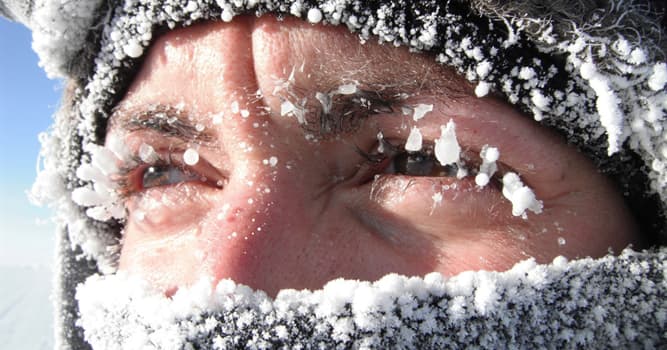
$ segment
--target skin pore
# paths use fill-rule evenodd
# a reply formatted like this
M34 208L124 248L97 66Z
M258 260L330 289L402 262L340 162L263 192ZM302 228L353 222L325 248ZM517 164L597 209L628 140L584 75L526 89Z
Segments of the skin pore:
M142 277L167 292L210 275L215 281L226 277L272 294L283 288L317 288L337 277L374 280L390 272L418 276L435 270L449 276L469 269L505 270L530 256L545 264L560 254L569 257L600 256L636 242L636 227L620 195L590 161L553 133L494 97L476 98L469 82L427 56L372 42L362 43L345 29L265 16L236 18L232 23L207 23L173 31L158 39L148 53L139 74L112 116L107 139L120 138L137 158L150 146L155 152L152 162L128 162L123 184L127 218L118 268ZM457 138L474 171L479 165L479 152L485 144L499 148L499 173L487 187L476 186L473 176L396 174L392 171L401 159L388 156L378 163L369 163L368 156L378 156L378 131L399 154L414 125L422 132L425 148L431 147L449 120L455 121ZM526 219L512 215L512 205L502 194L499 179L507 171L515 172L543 203L543 213L528 212ZM350 84L358 87L355 94L336 96L331 113L324 113L317 93L331 92ZM416 122L409 111L419 104L432 105L434 109ZM303 111L301 123L296 113L280 113L289 104ZM197 161L193 163L192 150L196 150Z

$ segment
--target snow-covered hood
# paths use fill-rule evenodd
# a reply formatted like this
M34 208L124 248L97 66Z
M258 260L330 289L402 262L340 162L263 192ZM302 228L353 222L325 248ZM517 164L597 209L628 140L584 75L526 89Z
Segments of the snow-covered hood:
M153 1L0 1L0 13L30 26L41 65L50 77L65 77L72 81L51 133L43 136L43 168L33 190L34 199L56 206L61 227L58 238L58 283L56 294L58 348L84 348L84 338L95 345L114 348L185 347L187 342L210 347L385 347L395 344L400 347L482 346L559 347L564 344L604 345L654 348L666 343L665 248L642 253L625 252L622 256L569 262L559 259L547 267L525 262L505 273L471 272L449 279L436 275L407 279L391 275L375 283L335 281L319 292L286 291L273 300L224 280L213 293L207 284L180 291L171 301L114 274L123 216L111 205L83 207L73 202L71 192L94 181L79 170L104 140L106 118L127 87L155 31L212 19L230 21L238 14L250 12L290 15L317 21L346 26L366 39L373 35L383 41L433 53L439 62L453 67L476 84L478 97L495 90L542 123L556 128L595 161L600 169L618 180L643 228L663 243L667 194L667 133L663 130L667 108L667 71L664 21L650 3L561 1L549 5L531 1L426 1L413 4L402 1L368 2L349 0L329 1ZM110 301L104 290L124 291ZM530 67L530 80L521 70ZM101 272L107 277L90 277Z

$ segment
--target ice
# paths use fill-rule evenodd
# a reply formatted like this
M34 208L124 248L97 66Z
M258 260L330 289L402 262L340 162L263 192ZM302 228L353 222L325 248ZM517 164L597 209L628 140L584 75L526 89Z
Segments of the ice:
M202 132L205 130L205 126L204 125L200 123L196 123L195 128L196 131L201 133Z
M243 118L248 118L248 117L250 114L248 110L247 109L243 109L239 111L241 112L240 113Z
M140 144L139 152L139 156L141 160L145 163L151 164L157 161L159 158L158 154L155 151L153 147L145 143Z
M482 159L482 163L478 172L475 178L475 181L478 186L482 187L487 185L490 179L497 170L496 162L499 157L499 152L497 148L484 145L480 153L480 158Z
M433 110L433 105L431 104L419 104L414 107L413 116L413 121L417 121L424 117L425 115Z
M286 116L291 113L295 111L296 108L292 102L288 100L286 100L281 103L280 115L282 116Z
M199 156L198 151L192 148L188 148L184 153L183 155L183 159L186 165L193 166L197 164L199 160Z
M566 239L562 237L558 237L557 241L559 246L564 246L566 243Z
M653 68L653 72L648 81L649 87L654 91L658 91L662 90L667 82L667 63L663 62L656 64Z
M382 132L383 131L378 131L378 132L376 136L378 143L378 145L377 152L381 154L384 153L385 149L384 148L384 136Z
M474 91L476 96L478 97L482 97L486 96L489 92L492 86L491 84L487 82L481 81L476 86Z
M140 43L134 40L130 40L123 48L123 49L126 55L133 58L137 58L141 56L143 52L143 48Z
M420 151L422 147L422 135L419 129L416 126L412 128L410 133L405 144L405 150L409 151L414 152Z
M489 182L490 179L488 174L484 173L480 173L476 175L475 180L476 184L481 187L482 187L486 186Z
M439 138L435 140L434 152L437 159L442 166L453 164L458 162L460 158L460 147L457 140L455 130L455 125L454 121L450 119L446 126L441 125L441 134Z
M276 166L278 162L278 158L274 156L272 156L270 157L268 162L271 167L275 167Z
M353 83L348 83L350 84L345 84L338 87L337 92L342 95L348 95L353 94L357 92L357 84Z
M217 113L212 116L212 123L215 125L217 125L221 124L224 116L224 112L220 112L218 113Z
M543 205L541 201L537 200L532 190L524 185L517 174L513 172L509 172L504 175L502 180L503 186L502 195L512 202L512 214L515 216L520 216L526 219L526 209L538 214L542 212Z
M308 11L307 16L307 18L310 23L319 23L323 18L322 12L318 9L316 8L312 8Z
M240 109L238 101L233 101L231 104L230 108L232 113L237 114L239 113Z

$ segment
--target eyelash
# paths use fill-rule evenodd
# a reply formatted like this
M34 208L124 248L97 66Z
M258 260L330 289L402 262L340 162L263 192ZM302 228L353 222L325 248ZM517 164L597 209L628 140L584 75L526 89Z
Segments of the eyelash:
M161 154L155 161L147 162L138 157L133 157L131 162L129 162L120 168L113 180L117 185L117 192L123 200L133 195L152 188L167 186L174 184L190 182L203 182L208 185L219 188L223 188L222 180L210 179L196 171L193 167L186 165L179 161L177 155L183 152L174 151L170 151L165 159ZM169 183L157 183L151 186L145 186L146 177L150 170L156 168L161 170L170 172L174 170L180 171L184 177L180 181L176 181ZM174 174L168 173L160 177L168 176L164 181L171 181ZM210 165L204 160L199 160L204 167L210 167ZM152 180L156 181L160 181L159 177Z
M477 157L472 156L473 152L469 152L462 151L461 160L458 164L442 166L435 157L432 144L426 142L420 151L414 152L404 150L405 140L395 143L383 139L381 142L385 151L381 153L376 151L367 152L358 147L357 150L364 160L365 173L361 180L362 183L373 180L377 175L399 175L415 177L457 177L459 166L462 166L467 172L467 176L476 176L481 162ZM411 157L415 157L417 162L421 158L433 163L432 169L426 169L421 173L411 173L407 166L403 169L396 169L396 165L388 162L393 162L397 160L405 161L409 161ZM498 162L499 169L492 177L489 185L501 188L501 179L504 166ZM375 149L380 145L376 145Z

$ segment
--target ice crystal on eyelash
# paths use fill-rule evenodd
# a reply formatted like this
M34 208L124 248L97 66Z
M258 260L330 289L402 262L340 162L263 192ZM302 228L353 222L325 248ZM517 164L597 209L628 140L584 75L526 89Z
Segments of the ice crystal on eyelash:
M413 112L413 121L417 121L423 118L425 115L433 110L433 105L431 104L419 104L414 107Z
M144 163L151 164L158 160L159 158L158 154L155 151L153 147L145 143L140 144L139 153L139 157Z
M497 169L496 162L499 157L499 152L497 148L484 145L480 153L480 158L482 159L482 163L478 172L475 178L475 181L478 186L482 187L486 186L493 175Z
M441 124L441 134L439 138L435 140L434 151L436 158L442 166L453 164L458 162L460 158L460 147L457 140L455 130L455 125L454 121L450 119L446 126Z
M406 151L415 152L419 152L422 148L422 139L423 141L422 135L419 129L416 126L412 128L410 133L407 139L404 147Z
M543 205L542 201L536 199L534 192L528 187L524 185L517 174L513 172L508 172L503 177L502 181L503 185L502 194L506 198L512 203L512 214L515 216L520 216L525 219L527 218L526 211L527 209L537 214L542 213Z

